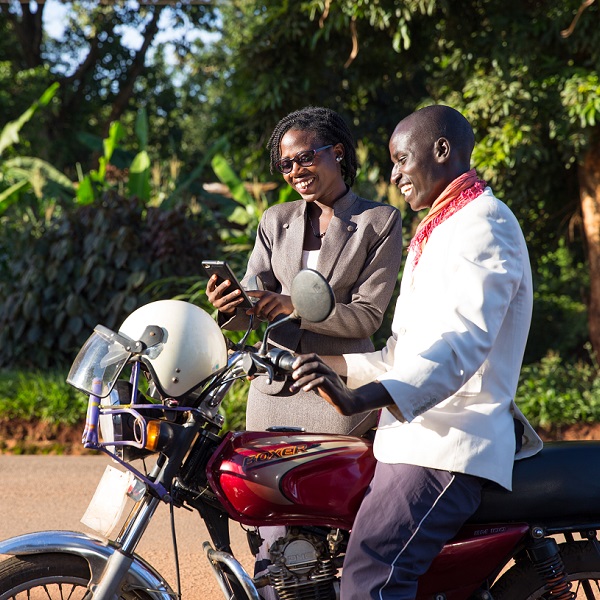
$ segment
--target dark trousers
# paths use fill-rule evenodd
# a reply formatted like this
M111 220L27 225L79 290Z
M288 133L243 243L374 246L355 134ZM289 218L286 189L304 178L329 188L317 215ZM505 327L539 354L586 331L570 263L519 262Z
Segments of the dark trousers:
M378 463L374 476L359 510L351 534L342 572L341 587L341 600L412 600L416 597L418 578L425 572L448 540L452 538L479 506L484 480L470 476L411 465Z

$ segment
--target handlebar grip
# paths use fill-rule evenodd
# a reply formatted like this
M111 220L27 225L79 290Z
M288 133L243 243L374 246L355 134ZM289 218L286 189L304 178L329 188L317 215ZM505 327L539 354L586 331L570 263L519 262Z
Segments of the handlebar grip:
M267 354L268 357L277 370L287 373L291 373L293 370L293 364L297 356L286 350L276 348L271 350Z

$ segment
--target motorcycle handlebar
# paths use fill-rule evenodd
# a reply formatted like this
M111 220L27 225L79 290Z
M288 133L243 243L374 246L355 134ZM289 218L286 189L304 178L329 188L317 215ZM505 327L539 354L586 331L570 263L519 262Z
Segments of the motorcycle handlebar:
M260 374L266 374L269 381L275 379L277 375L285 375L293 371L293 364L295 360L295 356L289 351L277 348L269 350L265 355L254 352L245 352L242 363L243 369L247 375L252 376Z
M288 351L279 348L270 350L267 354L271 362L278 371L285 373L291 373L293 370L293 364L297 356Z

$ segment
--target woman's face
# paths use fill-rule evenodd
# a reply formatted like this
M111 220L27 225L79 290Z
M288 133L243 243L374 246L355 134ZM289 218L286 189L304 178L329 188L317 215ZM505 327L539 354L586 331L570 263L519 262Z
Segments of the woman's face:
M292 171L282 175L287 183L297 191L306 202L318 201L325 204L339 197L346 187L341 172L341 168L337 157L343 157L343 144L337 144L328 148L321 150L314 155L312 165L303 167L299 165L297 161L292 161ZM299 153L316 149L326 145L319 140L314 132L291 129L285 133L280 143L281 158L293 159Z

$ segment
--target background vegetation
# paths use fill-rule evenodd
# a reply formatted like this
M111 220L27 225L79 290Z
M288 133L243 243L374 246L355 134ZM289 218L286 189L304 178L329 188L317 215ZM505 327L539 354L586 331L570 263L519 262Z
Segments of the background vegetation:
M206 281L199 264L203 258L227 258L241 276L258 222L266 206L294 196L278 177L268 172L267 140L276 122L290 111L309 104L332 106L353 125L362 165L355 188L359 194L395 204L403 213L407 244L420 216L407 210L397 190L387 184L390 169L387 142L396 122L416 108L435 102L449 104L462 111L474 125L477 142L473 160L479 172L516 213L527 236L535 279L534 317L519 392L519 404L533 421L543 426L600 420L597 353L600 349L600 5L573 0L536 3L513 0L360 0L185 2L181 3L83 0L59 3L0 3L0 367L7 377L0 390L0 423L35 417L68 421L57 397L72 398L69 391L53 392L96 322L116 328L129 312L150 300L181 296L206 307L203 291ZM243 386L227 414L229 427L242 426ZM388 333L393 303L375 342L380 345ZM62 29L51 28L48 16L58 9ZM29 386L49 392L28 394Z

